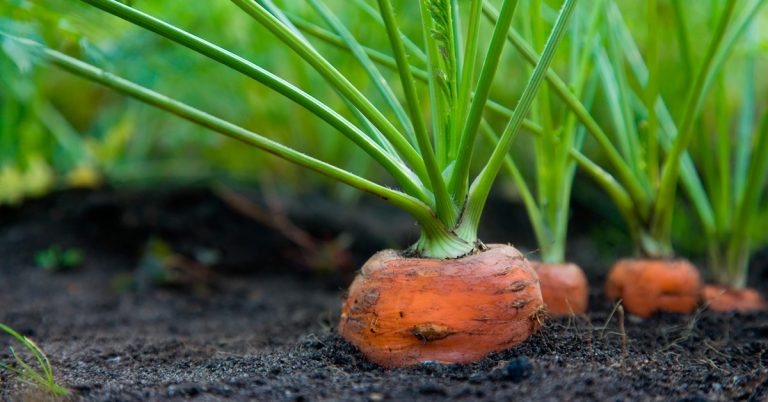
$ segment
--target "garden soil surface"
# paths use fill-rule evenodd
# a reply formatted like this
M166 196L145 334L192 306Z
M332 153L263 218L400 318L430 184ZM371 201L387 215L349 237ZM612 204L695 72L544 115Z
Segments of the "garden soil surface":
M628 251L618 248L607 255L589 239L596 237L587 212L574 209L573 259L584 267L592 283L591 309L587 316L548 320L540 331L523 344L470 365L424 364L414 368L386 370L370 363L337 335L335 328L344 291L358 266L375 250L412 242L417 234L410 220L372 199L352 208L341 208L319 197L264 205L259 194L243 192L255 201L248 207L262 215L262 220L245 217L214 191L195 189L69 191L26 203L21 207L0 209L0 320L37 342L50 358L57 381L71 390L71 399L95 401L190 400L325 401L500 400L654 400L671 401L768 400L768 314L717 314L703 309L692 315L658 315L646 320L614 313L614 305L603 300L601 286L608 262ZM496 200L489 206L488 225L482 230L483 240L531 246L531 236L520 207ZM300 249L281 232L264 224L263 216L282 217L283 210L294 224L326 244L343 232L342 239L352 239L347 254L315 253L313 258L300 258ZM80 266L51 273L37 266L35 255L54 246L81 251L84 260ZM0 370L0 400L46 400L46 394L22 384L8 372ZM766 294L768 256L761 252L754 263L752 280ZM0 335L0 362L10 362L9 337Z

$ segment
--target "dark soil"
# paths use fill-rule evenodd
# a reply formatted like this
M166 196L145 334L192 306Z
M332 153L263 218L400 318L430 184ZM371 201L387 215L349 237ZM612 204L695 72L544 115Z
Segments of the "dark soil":
M606 261L619 256L601 255L584 234L593 230L585 227L574 236L575 259L588 271L594 287L589 316L549 321L542 330L520 347L493 355L476 364L465 366L430 364L408 369L386 370L369 363L334 332L341 298L353 271L328 272L307 268L304 260L289 257L296 246L283 235L235 212L208 190L157 190L149 192L68 192L31 202L21 208L0 210L0 320L35 340L49 355L58 381L71 389L74 399L107 401L156 400L394 400L661 400L665 401L768 400L768 314L716 314L705 310L691 316L661 315L645 320L611 314L614 306L603 301L600 288ZM319 239L332 239L344 228L355 240L350 250L353 266L378 248L407 243L416 233L410 221L373 202L348 211L317 198L284 206L297 224ZM485 239L499 241L504 233L517 242L528 229L523 217L508 205L492 204ZM77 268L51 273L36 266L34 254L53 245L82 250L85 262ZM163 279L147 270L153 253L146 252L152 238L161 240L186 261ZM21 384L0 369L0 400L39 399L42 395ZM765 252L754 266L754 283L766 284L768 259ZM194 257L214 252L219 256L209 268ZM389 233L370 233L371 222L387 223ZM0 360L7 363L11 356L3 349ZM10 339L0 335L1 346Z

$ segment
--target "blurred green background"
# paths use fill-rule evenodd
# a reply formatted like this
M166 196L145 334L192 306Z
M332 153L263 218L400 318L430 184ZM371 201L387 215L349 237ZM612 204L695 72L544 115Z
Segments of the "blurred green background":
M287 194L322 192L343 202L354 202L359 194L263 153L58 70L36 65L6 40L0 53L0 203L12 204L56 190L77 187L148 185L159 182L204 183L223 180L255 185L269 185ZM392 182L346 139L306 111L255 82L172 43L75 0L4 0L0 8L0 31L37 40L65 52L319 158L386 183ZM134 0L129 4L237 53L285 78L354 120L339 97L315 72L228 1L172 1ZM722 5L723 0L660 0L658 26L661 77L660 90L673 116L680 116L691 77L687 73L677 24L686 23L688 35L689 58L700 60L705 50L698 40L713 31L712 6ZM698 126L701 132L696 141L712 141L718 130L736 130L745 94L744 76L746 55L754 54L755 115L768 106L768 74L760 73L768 70L768 15L763 11L748 36L729 59L723 76L708 98ZM355 0L328 0L328 4L365 45L388 54L385 31L371 19ZM508 46L491 98L512 109L531 69L516 52ZM362 69L349 54L319 40L311 39L321 52L379 105L383 104ZM642 54L647 46L646 8L644 1L618 0L618 4ZM620 225L620 219L611 206L604 202L590 180L578 173L573 197L577 202L594 206L595 212ZM676 217L678 241L683 249L702 253L702 246L688 236L698 227L692 214L679 213ZM417 3L410 0L396 3L406 32L416 43L420 43ZM292 14L328 29L307 3L299 0L277 2ZM530 176L531 137L520 135L512 152L522 170ZM563 77L569 76L567 47L579 37L569 33L554 65ZM515 202L517 194L509 179L502 177L498 189L500 195ZM607 113L607 100L599 90L592 111L599 119ZM602 160L598 148L588 139L583 148L594 160ZM560 1L546 1L552 12L542 14L550 25ZM519 11L514 24L524 33L528 16ZM486 113L495 127L506 123L499 114ZM382 68L383 74L397 82L394 70ZM591 2L583 0L580 13L585 14ZM707 158L696 153L696 145L691 146L694 158ZM519 7L525 10L529 0L522 0ZM553 101L554 110L562 110L562 105ZM716 116L732 116L725 123ZM685 200L681 200L681 212L686 210Z

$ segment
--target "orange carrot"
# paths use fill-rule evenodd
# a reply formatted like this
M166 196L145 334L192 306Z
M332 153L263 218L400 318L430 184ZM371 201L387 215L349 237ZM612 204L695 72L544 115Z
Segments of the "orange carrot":
M610 300L622 299L624 308L631 313L643 317L649 317L656 311L661 311L681 313L689 313L695 310L701 298L701 279L698 271L689 261L682 259L621 259L614 265L608 276L605 288L606 295Z
M426 361L436 361L450 363L469 363L479 360L491 352L510 348L524 341L538 328L543 306L538 277L522 254L513 247L504 245L490 245L487 250L457 259L422 259L402 257L396 250L386 250L378 253L368 260L352 284L342 310L339 326L340 334L374 362L386 367L403 367Z
M531 261L532 266L538 275L544 303L548 314L554 316L566 316L574 314L582 314L586 312L588 304L589 288L587 277L578 265L570 263L564 263L560 264Z
M748 288L740 289L736 289L718 285L705 285L702 292L704 300L711 310L719 312L731 312L735 311L744 312L765 310L768 306L764 298L754 289Z

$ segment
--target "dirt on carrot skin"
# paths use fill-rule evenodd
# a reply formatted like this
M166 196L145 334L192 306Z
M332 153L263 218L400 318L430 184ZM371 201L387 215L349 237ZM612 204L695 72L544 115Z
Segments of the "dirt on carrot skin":
M58 381L71 389L76 400L168 400L498 400L766 400L768 392L768 313L720 314L704 311L694 315L660 314L646 320L625 316L624 334L612 304L605 302L591 251L569 257L584 267L593 285L588 316L549 320L539 332L517 348L491 355L478 363L464 366L423 364L413 368L386 370L368 362L334 332L348 275L325 276L305 273L282 253L292 247L287 240L260 225L242 219L207 191L187 190L158 193L64 193L28 204L20 209L0 209L0 320L32 338L49 354ZM154 287L136 271L144 244L151 235L166 240L175 251L191 257L203 250L220 252L214 283L204 287L177 284L174 288ZM34 266L34 253L53 244L82 249L85 264L73 270L50 274ZM0 370L0 400L14 401L31 393ZM352 246L355 257L366 260L369 248L387 248L391 239L358 233L351 234L367 240ZM760 253L751 283L766 292L768 257ZM385 213L385 221L398 224L386 211L363 205L356 220L376 221ZM312 212L305 207L296 223L310 225ZM412 227L404 216L401 235L412 241ZM577 236L573 239L584 249L591 242ZM3 347L0 360L11 358ZM125 286L126 278L134 278L133 286ZM332 221L325 228L338 228Z

